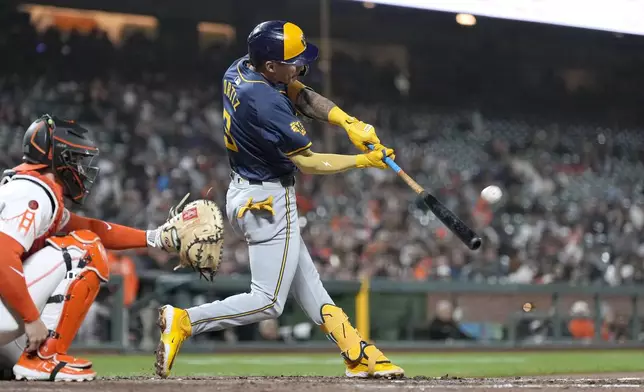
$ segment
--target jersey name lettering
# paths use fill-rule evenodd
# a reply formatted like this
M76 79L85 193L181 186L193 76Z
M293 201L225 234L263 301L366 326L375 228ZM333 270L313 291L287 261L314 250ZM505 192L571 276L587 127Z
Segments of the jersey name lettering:
M231 104L234 111L236 111L237 108L240 104L240 102L237 95L237 92L233 85L230 81L224 79L223 84L224 94L229 100Z

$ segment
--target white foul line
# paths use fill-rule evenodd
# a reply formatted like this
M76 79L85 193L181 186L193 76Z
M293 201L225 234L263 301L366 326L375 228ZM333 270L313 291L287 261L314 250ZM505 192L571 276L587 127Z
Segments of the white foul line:
M316 365L336 365L341 362L341 358L305 358L297 356L283 356L267 358L261 357L248 358L240 357L212 356L214 357L198 358L178 359L178 362L190 365L208 365L227 364L234 363L242 365L258 365L275 366L311 364ZM506 357L484 356L482 357L458 358L405 358L397 359L395 363L428 364L480 364L503 363L522 363L526 362L526 358L516 357Z
M452 390L471 389L555 389L578 388L642 388L642 384L608 384L602 385L580 384L573 384L569 383L563 384L516 384L509 383L505 384L498 384L458 385L423 384L397 385L385 384L381 385L373 384L355 384L351 386L360 389L368 389L372 390L385 389L448 389Z

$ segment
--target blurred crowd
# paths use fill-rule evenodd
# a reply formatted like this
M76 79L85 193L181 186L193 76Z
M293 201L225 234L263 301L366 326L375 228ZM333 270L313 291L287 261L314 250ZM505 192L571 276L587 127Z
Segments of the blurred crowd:
M334 65L335 74L383 81L368 90L373 100L355 101L350 90L341 87L332 98L349 113L375 125L381 140L396 149L398 163L483 236L485 245L477 252L469 252L431 213L423 211L413 192L390 171L364 170L323 177L299 175L296 182L302 235L323 278L352 279L365 275L407 280L437 279L515 283L546 283L569 281L581 284L601 283L613 285L644 281L644 212L642 205L644 129L626 129L615 124L584 124L567 120L501 116L470 110L428 110L414 105L377 104L378 97L405 96L405 87L395 71L340 57ZM27 20L13 20L10 28L0 34L0 141L2 166L10 167L20 161L22 131L42 113L76 119L91 130L100 147L100 177L82 211L86 215L141 228L154 228L165 221L169 208L185 195L212 198L223 206L230 173L223 141L219 82L222 72L235 57L243 55L223 46L212 47L192 62L170 62L152 40L136 33L119 46L114 46L101 31L66 36L53 29L41 35L33 30ZM219 275L248 274L247 244L227 226L224 258ZM353 149L343 131L307 122L314 150L350 153ZM172 270L177 260L161 252L147 251L128 254L137 270ZM500 204L489 206L479 198L480 190L493 183L505 192ZM307 81L319 89L320 73L316 69ZM324 142L326 132L332 132L331 145ZM342 87L358 83L334 83Z

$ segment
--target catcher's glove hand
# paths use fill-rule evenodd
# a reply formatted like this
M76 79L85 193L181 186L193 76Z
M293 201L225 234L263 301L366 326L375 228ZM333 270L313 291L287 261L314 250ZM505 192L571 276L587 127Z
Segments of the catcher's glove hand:
M169 252L179 252L180 264L174 269L190 266L207 280L212 281L217 271L223 252L223 216L220 209L214 201L202 199L193 201L183 206L189 195L188 193L179 204L170 210L168 221L160 227L158 236L161 248Z

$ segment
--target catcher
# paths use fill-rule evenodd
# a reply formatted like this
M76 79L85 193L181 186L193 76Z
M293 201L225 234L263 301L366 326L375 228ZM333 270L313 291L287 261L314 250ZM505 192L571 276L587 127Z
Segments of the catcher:
M0 273L0 368L11 368L16 379L59 381L89 381L96 377L90 361L68 355L68 350L100 288L100 284L109 280L109 271L105 249L124 249L148 247L160 247L161 233L165 230L169 235L182 234L188 228L200 227L199 235L209 231L194 222L199 221L197 214L184 212L183 221L191 214L193 223L177 231L173 224L183 219L173 216L177 210L171 210L171 221L156 230L145 231L79 216L68 211L64 205L64 197L80 206L89 194L99 170L91 163L98 156L99 150L88 136L88 131L76 123L44 115L28 127L23 139L23 163L11 170L5 171L0 186ZM161 247L169 251L181 253L181 262L185 265L202 249L198 240ZM202 221L209 213L211 219L221 216L213 202L199 201L193 204ZM194 266L209 277L217 269L213 260L198 255ZM221 231L215 231L217 237L208 236L205 241L220 247Z
M203 332L223 329L280 317L290 291L311 320L317 324L338 347L345 362L345 374L349 377L402 377L405 373L373 345L365 342L351 324L342 309L335 305L323 286L318 273L300 234L294 185L296 171L321 175L338 173L357 168L387 168L383 161L384 156L394 157L392 150L381 145L373 127L348 115L332 102L309 89L297 80L317 57L319 49L307 42L301 29L294 24L282 21L270 21L259 24L248 37L248 55L233 62L223 77L223 110L224 139L232 172L226 202L227 216L236 232L244 236L248 244L252 282L250 292L184 310L167 305L160 309L161 340L157 350L156 367L158 376L167 377L181 345L189 337ZM304 127L297 117L296 108L305 115L340 126L345 129L350 139L363 153L356 155L321 154L311 151L312 144ZM365 144L373 144L376 150L370 151Z

